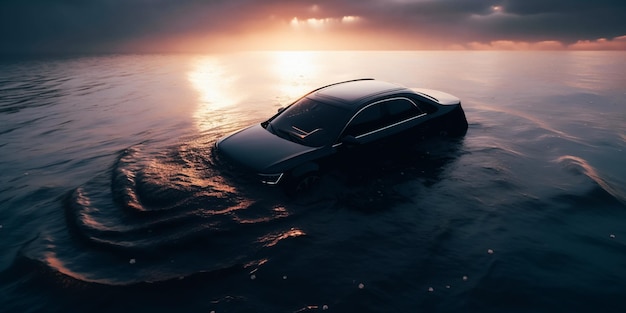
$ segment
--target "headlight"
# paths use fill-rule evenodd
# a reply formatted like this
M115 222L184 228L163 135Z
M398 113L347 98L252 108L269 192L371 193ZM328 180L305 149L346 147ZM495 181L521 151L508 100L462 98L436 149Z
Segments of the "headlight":
M270 185L275 185L279 183L283 176L283 173L279 173L277 174L258 174L260 178L262 183Z

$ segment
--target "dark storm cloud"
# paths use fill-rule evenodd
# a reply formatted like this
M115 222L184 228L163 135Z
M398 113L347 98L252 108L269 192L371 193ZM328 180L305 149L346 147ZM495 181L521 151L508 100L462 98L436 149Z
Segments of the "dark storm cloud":
M286 21L292 18L320 18L350 16L362 17L362 31L375 30L380 33L411 36L421 34L450 43L487 42L498 40L537 41L553 40L567 43L626 35L626 0L446 0L328 0L324 1L302 0L119 0L0 0L0 52L62 52L119 51L135 41L164 39L183 35L188 36L201 35L207 38L219 34L235 35L266 26L269 16Z
M594 40L600 38L611 38L626 35L626 1L620 0L485 0L444 0L390 1L367 1L374 10L368 9L369 18L377 21L376 27L392 27L398 32L416 33L427 31L434 35L452 41L481 41L486 42L498 40L541 41L550 40L572 43L581 40Z
M567 43L571 43L580 40L592 40L600 38L611 38L626 35L626 2L621 0L552 0L548 1L542 0L509 0L502 3L503 8L508 15L486 22L477 29L494 37L507 38L517 40L557 40Z
M241 6L242 1L215 0L211 1L189 0L0 0L0 52L7 51L26 52L49 51L53 52L76 51L80 52L115 51L134 40L167 38L171 36L190 34L204 34L223 31L237 32L242 19L252 18L254 8L250 4L250 9Z
M0 34L3 40L0 44L0 49L6 51L35 51L39 50L50 51L64 51L115 50L116 46L130 41L146 37L167 36L199 29L207 29L231 26L229 20L216 20L217 11L228 9L228 1L201 1L181 0L177 1L165 0L93 0L89 1L73 0L3 0L0 5Z

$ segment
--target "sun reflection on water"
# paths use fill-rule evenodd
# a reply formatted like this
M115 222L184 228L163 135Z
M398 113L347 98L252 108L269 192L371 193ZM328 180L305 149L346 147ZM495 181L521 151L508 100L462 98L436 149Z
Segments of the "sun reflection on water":
M230 131L241 127L253 117L257 118L256 113L270 116L274 109L268 106L285 106L312 89L318 84L320 72L319 64L321 53L313 51L278 51L249 54L248 60L236 54L227 56L205 56L196 58L192 61L191 69L187 74L187 78L190 84L198 94L197 107L193 114L193 118L198 129L202 132L212 131L218 127L224 131ZM246 101L251 101L244 106L239 105ZM246 72L245 76L234 74Z
M86 275L76 272L69 268L62 260L57 257L55 253L51 252L46 252L44 256L44 262L51 268L55 271L68 277L74 279L78 281L96 283L100 284L113 285L116 283L105 279L95 279L91 278Z
M202 131L207 131L221 124L223 117L221 113L241 100L239 95L233 89L237 80L236 76L227 73L224 65L216 57L204 57L195 60L192 66L192 70L188 73L187 78L195 90L199 93L198 102L198 106L193 115L197 127Z
M312 87L313 83L319 74L319 69L317 65L319 62L319 53L314 51L278 51L270 53L273 60L271 70L278 79L277 86L278 92L277 96L281 102L288 101L292 101L309 91Z
M325 68L319 64L329 64L324 60L325 52L315 51L264 51L239 54L216 55L195 57L191 62L190 70L186 75L187 80L197 95L196 108L192 116L197 129L204 133L219 129L219 133L227 133L259 121L272 115L278 107L284 107L315 88L323 85L328 82L323 75ZM340 67L340 64L333 64L330 68Z
M277 245L281 241L289 238L293 238L307 235L303 230L296 228L292 228L288 230L283 232L270 233L258 239L262 242L265 247L271 247Z

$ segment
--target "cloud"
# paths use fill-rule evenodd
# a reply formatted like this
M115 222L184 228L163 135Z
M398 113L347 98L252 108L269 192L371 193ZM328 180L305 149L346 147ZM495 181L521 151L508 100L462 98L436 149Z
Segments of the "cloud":
M581 40L569 46L572 50L626 50L626 36L621 36L610 40L603 38L595 40Z
M486 40L513 40L536 41L556 40L568 44L584 39L592 40L596 38L612 38L626 34L626 21L622 18L626 13L626 2L611 0L588 1L584 0L553 0L549 1L537 0L509 0L500 2L501 11L497 14L492 14L482 19L477 19L470 25Z
M536 42L556 40L567 44L582 40L593 40L597 38L612 38L626 34L626 1L619 1L600 0L596 1L580 0L519 0L483 1L451 0L433 1L407 1L393 5L379 5L375 11L382 13L359 14L367 18L377 21L376 27L391 28L400 33L415 34L425 30L435 37L451 42L473 41L486 42L506 40Z
M299 19L295 17L291 19L290 24L293 28L298 29L302 27L306 27L310 28L317 29L323 28L327 26L335 26L338 24L353 24L358 23L361 17L355 16L344 16L340 18L315 18Z
M225 47L240 49L270 49L274 47L288 47L293 40L293 47L322 48L420 49L453 47L486 48L526 47L530 49L561 46L567 48L590 47L615 49L622 46L620 36L626 35L626 1L618 0L333 0L123 0L0 0L0 53L77 52L176 51L199 48L209 50ZM302 37L312 35L308 42Z
M471 42L464 47L473 50L562 50L566 48L566 46L560 42L556 41L528 42L515 41L505 40L499 40L487 43Z

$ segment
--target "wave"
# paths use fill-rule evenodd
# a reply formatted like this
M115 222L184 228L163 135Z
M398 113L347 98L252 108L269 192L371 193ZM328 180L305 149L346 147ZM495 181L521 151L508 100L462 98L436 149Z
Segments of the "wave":
M507 115L509 117L515 117L530 122L530 124L525 126L528 130L536 133L539 129L543 131L566 140L587 146L589 146L589 144L579 137L558 129L540 117L509 107L503 106L495 106L492 104L477 102L472 107L473 110L482 111L481 114L476 116L477 121L473 121L480 123L481 119L485 119L484 113L498 113ZM515 134L519 137L524 130L525 129L519 129ZM489 124L489 119L486 119L486 124ZM482 125L483 128L488 126Z
M101 284L122 285L171 280L236 267L245 267L258 261L260 250L279 247L282 242L305 236L306 232L290 222L305 205L284 205L285 198L251 186L235 185L225 179L213 161L210 147L195 144L183 144L163 152L150 152L140 145L123 150L109 172L99 175L68 193L63 202L70 237L65 238L58 233L45 238L47 248L40 259L54 271L84 282Z
M557 162L567 170L575 174L580 174L584 175L593 181L598 186L607 193L623 204L626 204L626 194L614 186L608 181L601 176L599 172L584 159L576 156L569 155L565 155L556 159Z

